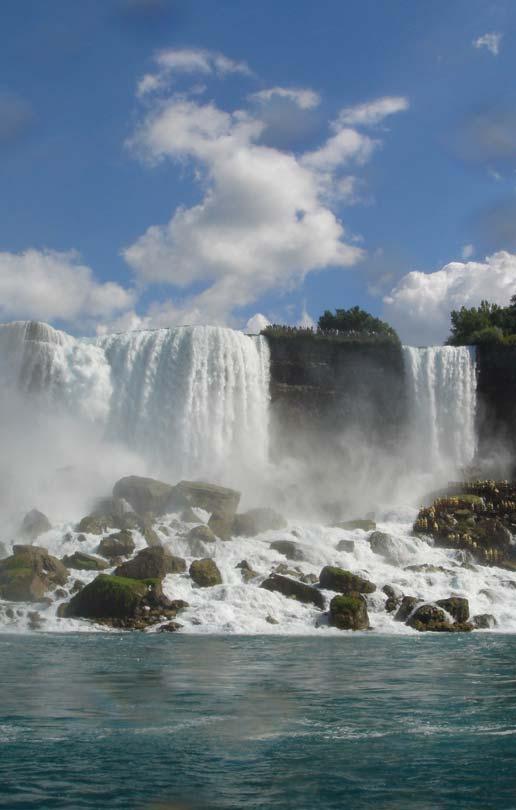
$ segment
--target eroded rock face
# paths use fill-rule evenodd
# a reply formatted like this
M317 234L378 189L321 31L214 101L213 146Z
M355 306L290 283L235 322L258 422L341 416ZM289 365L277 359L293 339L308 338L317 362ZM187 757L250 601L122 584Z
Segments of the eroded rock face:
M324 609L324 597L318 589L294 579L277 574L272 574L259 586L269 591L280 593L287 597L295 599L306 604L312 604L321 609Z
M23 519L20 529L20 535L24 538L31 541L35 540L41 535L48 531L52 528L51 524L47 517L43 513L36 509L33 509L27 513Z
M144 548L132 559L126 562L116 568L115 573L118 576L139 579L150 579L157 578L162 579L168 574L181 573L186 571L186 564L184 559L173 555L167 550L162 547Z
M222 584L222 578L219 570L215 562L212 559L207 558L193 561L190 567L189 572L192 579L198 587L211 587L217 585Z
M352 592L348 594L336 596L331 600L330 607L330 624L342 630L365 630L369 629L369 620L366 603L364 598L360 593Z
M135 544L130 531L123 530L117 533L114 533L102 539L96 550L98 554L111 560L124 556L128 556L134 552L135 548Z
M163 594L160 579L139 580L128 578L100 574L95 580L84 587L73 597L67 605L63 605L60 611L60 616L83 618L125 629L141 629L166 619L173 619L179 609Z
M354 574L349 571L333 566L325 566L320 573L319 582L320 587L329 590L335 591L343 594L356 592L361 593L373 593L376 589L376 585L366 579Z
M149 514L154 515L160 515L180 505L180 500L176 496L176 487L155 479L137 476L128 476L118 480L113 489L113 497L126 500L139 515Z
M250 509L247 512L235 515L232 526L232 532L234 536L253 537L260 533L270 530L279 530L287 527L287 522L284 517L271 508L265 508Z
M5 599L15 601L40 601L48 590L52 590L60 585L64 585L68 577L68 571L61 561L49 554L47 550L41 547L22 545L14 545L12 556L0 561L0 596Z
M101 571L109 567L108 563L98 557L77 551L70 555L68 555L62 558L62 562L68 569L85 570L93 571L96 570Z

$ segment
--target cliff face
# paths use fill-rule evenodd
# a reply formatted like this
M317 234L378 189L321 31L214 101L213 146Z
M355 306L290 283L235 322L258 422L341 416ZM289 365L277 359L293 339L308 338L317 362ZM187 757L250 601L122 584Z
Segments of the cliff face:
M477 346L477 430L480 458L500 460L507 467L502 472L509 476L514 475L516 471L516 346L490 345Z
M406 389L402 353L398 346L387 344L368 345L348 343L302 336L288 337L267 336L271 358L271 396L274 442L274 448L278 454L302 455L309 451L312 442L330 448L337 435L348 434L380 447L394 446L406 425Z

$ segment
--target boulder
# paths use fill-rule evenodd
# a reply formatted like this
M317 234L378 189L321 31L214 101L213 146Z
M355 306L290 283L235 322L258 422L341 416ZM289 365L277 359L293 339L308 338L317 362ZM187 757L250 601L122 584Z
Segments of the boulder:
M68 571L61 561L49 554L47 550L41 547L24 545L14 545L13 550L13 555L0 561L0 596L5 599L13 601L40 601L48 590L52 590L59 585L64 585L68 577Z
M210 587L218 585L222 583L222 578L219 570L216 564L212 559L204 558L205 559L196 560L190 565L189 574L197 586L202 587Z
M374 531L368 538L372 551L376 554L382 557L388 562L392 564L397 564L399 561L399 549L395 540L390 534L379 531Z
M356 519L333 524L331 528L339 528L347 530L355 530L359 529L365 531L370 531L376 529L376 524L374 520L368 519Z
M407 620L418 604L421 604L422 600L416 597L412 596L403 596L399 607L394 617L395 621L406 622Z
M329 614L330 625L342 630L366 630L370 628L366 602L364 598L360 593L352 592L348 594L336 596L331 600Z
M33 509L25 515L21 524L20 531L20 535L30 541L37 539L42 534L46 532L52 528L51 524L47 517L43 513L36 509Z
M110 566L106 561L94 556L76 550L72 555L68 555L62 558L62 562L68 569L87 570L91 571L98 570L104 570Z
M221 515L229 515L233 518L236 512L241 495L235 490L203 482L181 481L174 489L177 494L184 498L189 506L194 507L201 508L210 513L217 513Z
M90 534L101 535L113 527L113 523L103 516L86 515L88 516L83 517L76 527L76 531L83 534Z
M68 604L61 607L58 615L65 617L80 617L126 629L141 629L167 618L173 619L177 611L169 599L163 595L160 579L151 579L139 580L103 574L100 574L94 581L88 584L72 598Z
M469 618L469 604L468 599L461 597L449 597L449 598L436 601L436 605L444 610L451 615L456 622L461 623L467 622Z
M178 622L171 621L165 624L161 625L158 632L176 632L182 629L183 625Z
M271 574L265 581L261 583L260 587L272 592L277 592L282 594L287 597L295 599L303 603L312 604L321 609L324 609L324 597L318 589L294 579L277 574Z
M200 508L211 513L208 525L218 537L225 540L231 538L233 522L240 498L240 493L235 490L203 482L181 481L175 488L176 494L190 506Z
M204 543L213 543L217 540L216 536L210 527L205 524L201 524L193 527L187 534L186 539L189 542L200 541Z
M353 553L355 549L355 541L351 540L344 539L339 541L336 547L336 551L342 552Z
M114 533L102 539L96 550L98 554L111 560L119 557L128 556L135 550L135 545L130 531L123 530L117 533Z
M199 519L198 515L194 512L192 508L188 506L181 511L180 518L182 522L187 523L198 523Z
M161 541L156 531L150 526L146 526L142 529L142 533L147 543L148 547L161 547Z
M318 578L315 574L309 573L308 574L304 574L299 577L301 582L306 583L304 584L314 585L318 583Z
M396 591L391 585L386 585L382 587L382 591L387 597L385 604L385 610L390 613L391 613L398 609L400 605L403 598L401 594Z
M155 479L137 476L130 476L120 479L113 488L113 497L126 500L139 515L147 513L151 515L160 515L186 504L178 495L176 487Z
M272 550L284 555L288 560L295 561L305 561L305 556L301 547L296 543L290 540L278 540L272 542L269 547Z
M183 573L186 569L186 564L183 558L174 556L167 550L161 547L144 548L132 559L124 563L117 567L114 573L118 576L139 579L153 579L157 578L162 579L168 574Z
M244 513L236 514L233 520L232 531L233 536L253 537L263 532L270 530L280 530L287 527L287 522L284 517L272 509L266 507L251 509Z
M450 622L443 609L432 604L423 604L416 608L409 618L406 623L411 627L422 632L428 631L439 632L451 632L454 625Z
M368 580L343 569L332 566L325 566L320 573L319 582L319 586L324 589L330 590L345 594L354 592L363 593L373 593L376 589L376 585Z
M258 576L257 572L252 569L252 568L246 560L242 560L239 564L238 563L235 568L240 569L242 578L244 582L248 582L252 579Z
M497 626L496 618L491 614L479 614L472 617L471 623L475 629L492 629Z

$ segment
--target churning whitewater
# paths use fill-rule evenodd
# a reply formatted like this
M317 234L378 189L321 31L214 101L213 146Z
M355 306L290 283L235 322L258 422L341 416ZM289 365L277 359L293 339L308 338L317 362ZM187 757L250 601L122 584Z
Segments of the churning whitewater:
M77 339L43 324L21 322L0 326L0 373L4 478L14 481L2 500L2 557L11 553L15 529L26 511L36 506L49 514L53 526L36 540L55 557L98 553L99 535L77 531L77 523L99 497L107 495L117 478L130 474L151 475L172 483L188 478L232 486L242 491L245 507L276 506L274 492L289 488L270 452L269 350L265 339L218 327L186 327ZM184 633L336 633L318 609L259 587L272 570L315 583L324 565L340 566L374 582L378 588L366 598L372 629L388 633L415 633L385 610L384 586L431 602L454 594L468 598L472 614L493 614L501 631L516 631L515 574L499 568L478 565L463 551L433 547L432 542L411 533L418 505L408 497L403 501L375 508L376 529L390 534L390 541L376 552L369 540L371 531L333 527L286 513L286 527L214 543L188 543L187 532L210 517L202 509L164 514L152 526L162 546L186 561L186 571L195 558L213 558L221 573L222 583L209 588L196 587L187 573L168 574L164 582L165 594L188 603L180 618ZM475 351L449 347L421 349L403 348L410 413L404 462L410 479L430 472L432 485L443 484L472 460L475 452ZM47 605L38 605L42 629L51 631L92 630L92 624L81 620L57 618L59 606L68 600L75 581L74 575ZM1 630L19 632L33 624L34 606L0 601ZM296 547L293 559L270 545L286 539ZM148 545L142 531L133 531L136 552ZM98 571L78 571L77 577L83 584L93 580ZM263 479L269 480L268 503L263 503ZM244 579L241 564L245 560L249 575ZM322 590L327 605L334 594Z

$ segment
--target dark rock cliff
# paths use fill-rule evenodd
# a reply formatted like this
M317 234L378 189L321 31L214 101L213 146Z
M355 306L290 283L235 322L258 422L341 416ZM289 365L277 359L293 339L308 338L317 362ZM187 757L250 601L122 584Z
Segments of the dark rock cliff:
M339 434L345 433L377 447L388 448L396 445L406 425L406 390L403 360L400 347L393 344L365 344L344 342L301 336L267 336L271 361L271 397L273 421L274 448L278 454L289 453L301 455L309 451L312 442L329 447Z
M498 472L504 477L513 477L516 472L516 346L496 345L477 346L477 417L478 455L481 460L490 460L495 464L501 465L501 469L493 469L493 475Z

